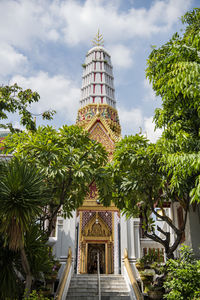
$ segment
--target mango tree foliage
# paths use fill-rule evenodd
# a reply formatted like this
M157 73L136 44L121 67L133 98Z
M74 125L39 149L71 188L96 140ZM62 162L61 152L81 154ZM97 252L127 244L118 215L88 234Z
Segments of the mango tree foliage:
M30 111L30 105L35 102L38 102L40 98L39 94L29 89L24 90L16 84L9 86L0 86L0 122L3 120L8 119L8 113L17 113L20 117L20 124L25 127L29 130L36 130L36 125L34 121L34 115ZM51 120L55 112L56 111L51 110L41 113L42 118L47 120ZM0 123L0 128L9 129L12 133L16 130L11 123L4 124Z
M199 202L200 196L200 104L200 13L200 9L198 8L190 12L186 13L181 21L187 26L182 36L177 33L165 44L158 49L153 49L148 59L147 63L146 76L150 81L157 96L161 96L162 100L162 108L156 109L154 119L157 127L164 129L163 135L160 144L163 150L163 155L162 160L165 165L165 169L171 177L170 185L172 189L178 189L181 193L181 187L190 179L192 183L190 191L191 200Z
M133 136L126 137L116 145L115 151L112 164L106 170L107 177L105 181L107 182L107 190L106 190L106 185L102 185L103 189L100 189L100 194L102 197L102 201L108 205L110 199L112 200L119 209L129 217L140 217L145 236L153 240L162 244L165 248L166 254L168 258L173 257L173 253L180 243L185 226L187 217L187 213L189 200L185 198L184 207L186 211L182 228L177 228L172 220L166 215L164 205L170 201L177 201L177 196L174 190L173 194L169 188L167 174L162 170L160 161L162 154L157 148L155 144L149 143L145 137L137 135ZM160 226L155 224L155 219L156 217L168 224L168 226L174 231L176 239L172 242L170 232L164 231ZM156 207L159 207L162 211L162 215L158 214Z
M44 208L43 215L43 223L47 220L49 221L48 234L49 236L54 228L54 221L62 206L62 212L64 216L71 216L72 211L81 205L85 196L87 195L89 184L93 181L103 165L107 162L107 154L104 148L98 143L89 138L89 134L85 132L80 128L76 126L65 126L57 130L50 126L44 127L39 127L36 132L32 131L12 134L5 139L5 152L13 152L13 156L23 157L27 160L35 163L37 168L41 170L45 175L45 183L51 190L51 197L49 198L48 207Z

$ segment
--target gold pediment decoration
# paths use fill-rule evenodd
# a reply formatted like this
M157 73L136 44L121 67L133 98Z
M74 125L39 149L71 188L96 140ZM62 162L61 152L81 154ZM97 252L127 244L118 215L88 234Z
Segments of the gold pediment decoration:
M95 238L103 237L107 237L107 238L111 236L112 234L108 226L104 221L98 214L98 211L91 219L85 227L83 231L82 232L82 236L85 237L97 237Z
M87 125L85 128L86 131L90 132L92 128L97 121L100 121L104 127L107 132L108 136L111 138L112 142L116 143L117 142L121 139L121 136L116 136L112 130L111 129L106 119L101 116L97 115L95 115Z
M95 140L103 145L107 151L109 153L114 151L115 144L114 143L100 122L96 122L92 128L91 128L89 132L90 134L90 138Z
M116 109L112 107L107 104L89 104L79 109L76 124L84 129L89 132L96 122L100 122L104 128L108 135L114 143L118 142L121 138L121 127L119 123L118 114Z

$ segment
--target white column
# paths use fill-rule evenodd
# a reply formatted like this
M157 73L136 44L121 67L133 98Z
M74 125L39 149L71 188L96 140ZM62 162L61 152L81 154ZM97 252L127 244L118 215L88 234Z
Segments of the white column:
M131 218L127 220L127 227L128 243L128 254L129 260L131 263L134 259L135 261L135 248L134 231L134 223L133 218Z
M139 219L131 218L127 220L127 227L128 245L128 258L133 271L135 276L136 276L137 272L135 265L136 259L136 254L138 251L138 241L139 235L136 233L139 233L139 227L137 227L137 220Z
M135 266L136 259L139 257L140 257L140 242L139 231L140 219L138 218L131 218L127 220L127 227L128 245L128 255L129 261L133 271L134 274L137 278L137 270Z
M68 254L68 250L70 246L72 250L72 256L73 260L75 256L75 252L76 226L76 212L74 211L72 215L73 215L72 218L63 219L63 218L58 217L58 240L55 246L55 253L56 257L61 259L62 260L66 260Z
M118 240L118 223L117 214L118 213L114 212L114 274L118 274L119 264L119 257Z
M124 249L127 248L128 248L128 244L127 227L127 221L125 216L121 214L120 223L121 228L120 226L121 232L120 231L121 242L121 271L123 274L124 270Z
M140 219L138 218L133 218L134 230L134 234L135 250L135 258L137 258L135 259L140 258L140 252L141 254L140 247L141 249L140 242L140 236L139 232L140 226Z

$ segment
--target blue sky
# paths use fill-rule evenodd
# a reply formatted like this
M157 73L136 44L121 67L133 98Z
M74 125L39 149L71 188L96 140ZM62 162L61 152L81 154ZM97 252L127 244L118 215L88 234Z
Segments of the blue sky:
M55 109L57 113L53 121L47 123L57 128L65 124L72 125L75 121L79 105L82 70L81 65L84 61L86 53L92 46L91 41L99 28L104 38L104 46L111 55L114 75L115 93L123 135L139 133L141 127L143 131L153 142L161 131L154 132L154 125L152 121L155 108L161 105L161 100L156 98L145 76L146 61L151 50L151 45L162 45L177 31L184 27L179 20L185 12L199 6L199 0L74 0L0 0L0 84L11 84L16 82L24 88L30 88L39 92L41 98L39 103L30 108L32 112L39 113L47 109ZM15 116L10 116L9 120L18 126L18 121ZM37 124L43 123L38 117Z

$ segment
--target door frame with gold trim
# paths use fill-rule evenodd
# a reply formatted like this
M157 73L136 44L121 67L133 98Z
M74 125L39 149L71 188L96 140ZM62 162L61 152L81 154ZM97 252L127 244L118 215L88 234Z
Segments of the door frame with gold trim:
M106 223L104 221L98 214L96 211L96 215L94 215L85 227L81 232L80 237L80 261L79 272L82 273L87 273L88 271L88 244L105 244L105 273L108 274L112 274L114 270L113 265L113 256L114 238L113 234Z

